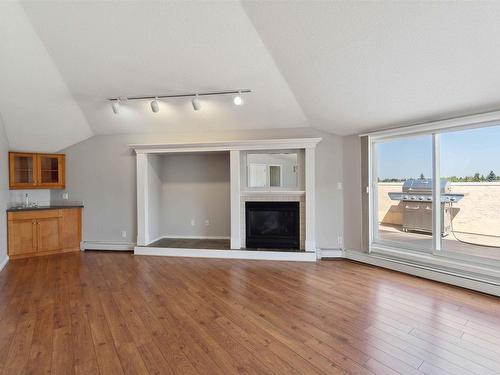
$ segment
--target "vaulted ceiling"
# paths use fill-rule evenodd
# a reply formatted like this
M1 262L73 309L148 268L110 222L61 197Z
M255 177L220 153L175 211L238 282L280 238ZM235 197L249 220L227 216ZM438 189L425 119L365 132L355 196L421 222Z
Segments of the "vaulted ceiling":
M55 151L95 134L180 131L209 132L213 130L300 127L308 126L343 135L374 129L500 108L500 25L500 2L304 2L237 1L175 2L147 1L103 2L20 1L0 3L0 112L11 148ZM244 106L232 106L230 97L204 99L202 111L194 112L186 99L163 101L158 114L150 112L148 102L130 102L121 107L119 116L112 114L107 97L211 91L250 87Z

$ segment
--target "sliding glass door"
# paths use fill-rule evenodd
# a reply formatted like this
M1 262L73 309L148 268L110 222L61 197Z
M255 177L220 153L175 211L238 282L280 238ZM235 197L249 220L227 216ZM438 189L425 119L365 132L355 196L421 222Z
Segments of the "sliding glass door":
M441 213L443 223L449 228L441 238L441 247L442 255L455 258L465 259L474 258L488 260L500 260L500 176L495 175L500 172L500 126L491 126L440 133L440 176L449 183L450 193L455 196L449 202Z
M373 196L376 207L374 211L374 241L378 243L415 251L432 252L433 227L432 222L432 184L430 178L432 174L432 135L423 135L421 136L384 140L373 144L374 167L372 176Z
M395 135L370 137L370 249L416 255L424 253L430 255L498 266L500 262L500 126L487 124L490 126L471 126L449 129L434 129L414 135Z

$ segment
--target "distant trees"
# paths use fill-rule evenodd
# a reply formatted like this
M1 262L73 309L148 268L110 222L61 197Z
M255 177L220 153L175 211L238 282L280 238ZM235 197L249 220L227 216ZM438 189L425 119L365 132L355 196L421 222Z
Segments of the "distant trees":
M467 176L461 177L455 176L445 177L450 182L491 182L500 181L500 176L498 176L491 170L486 177L478 172L477 172L472 176ZM378 178L378 182L392 183L395 182L403 182L407 180L406 178L383 178L385 179ZM423 173L421 173L419 178L423 179L425 178Z
M497 179L497 177L493 171L490 171L490 172L486 178L487 181L489 182L496 181Z
M453 176L447 177L447 180L451 182L489 182L500 181L500 176L498 176L492 171L490 171L488 175L486 177L478 172L476 172L473 176L469 176L461 177Z

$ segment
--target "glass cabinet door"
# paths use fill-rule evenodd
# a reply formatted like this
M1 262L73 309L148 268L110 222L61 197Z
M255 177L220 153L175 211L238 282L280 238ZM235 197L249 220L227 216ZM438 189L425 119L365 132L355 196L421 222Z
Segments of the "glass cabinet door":
M38 157L38 178L37 184L41 186L54 187L64 184L64 160L62 155L39 154Z
M36 158L34 154L24 153L9 153L10 173L10 188L28 188L33 186L36 182L36 164L35 160Z

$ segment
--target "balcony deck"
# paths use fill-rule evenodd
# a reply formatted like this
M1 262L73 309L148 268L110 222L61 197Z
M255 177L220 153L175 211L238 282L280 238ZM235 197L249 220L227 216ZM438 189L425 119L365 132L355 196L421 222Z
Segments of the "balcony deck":
M500 237L470 233L459 232L455 231L442 239L442 249L449 252L453 253L490 259L500 260ZM432 242L432 237L429 233L413 232L404 232L401 225L379 224L379 236L382 240L408 243L423 248L431 248ZM469 244L473 243L478 245Z

